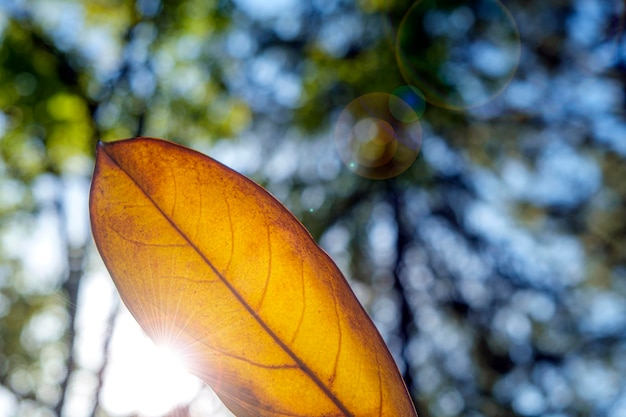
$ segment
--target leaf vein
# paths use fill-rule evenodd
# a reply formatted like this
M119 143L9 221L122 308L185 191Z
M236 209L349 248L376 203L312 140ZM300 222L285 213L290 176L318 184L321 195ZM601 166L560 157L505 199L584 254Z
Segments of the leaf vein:
M267 218L268 217L264 216L266 223L267 238L268 248L268 269L264 284L263 292L262 293L257 310L260 311L266 297L267 291L268 291L269 283L271 277L272 265L272 256L271 237L269 224L267 222Z
M199 256L222 282L259 325L274 341L297 365L328 398L333 402L340 412L349 417L354 417L353 413L350 412L342 402L309 366L279 337L259 315L237 290L216 267L193 241L156 202L153 198L124 167L119 164L112 155L107 152L106 148L102 148L106 153L108 158L120 168L137 187L152 203L156 209L170 224ZM232 228L232 218L231 220L231 230Z

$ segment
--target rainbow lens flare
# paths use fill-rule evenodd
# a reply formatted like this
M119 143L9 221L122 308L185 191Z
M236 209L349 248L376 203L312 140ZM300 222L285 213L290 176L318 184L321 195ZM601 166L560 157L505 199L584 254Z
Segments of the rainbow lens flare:
M383 93L371 93L359 97L349 103L339 116L335 132L337 149L341 158L347 167L358 175L371 179L386 179L394 177L405 171L415 160L419 152L421 144L421 129L419 121L420 116L412 106L399 95Z
M498 0L419 0L407 11L398 28L396 42L396 59L405 82L420 89L429 103L442 108L460 110L484 105L501 93L511 80L518 66L520 54L520 38L514 19L504 5Z

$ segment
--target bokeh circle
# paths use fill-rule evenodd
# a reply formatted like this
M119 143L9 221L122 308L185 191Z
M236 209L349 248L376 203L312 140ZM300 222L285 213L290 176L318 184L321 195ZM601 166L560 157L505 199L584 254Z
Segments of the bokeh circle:
M363 177L371 179L386 179L394 177L405 171L415 160L419 152L421 144L421 129L419 121L419 116L414 108L397 94L377 93L370 93L359 97L350 102L341 113L336 124L335 134L338 153L344 163L350 170Z
M504 5L498 0L417 0L404 16L398 28L396 39L396 59L405 82L422 90L428 102L439 107L457 110L467 109L485 104L498 95L509 83L518 67L520 55L520 37L513 17Z

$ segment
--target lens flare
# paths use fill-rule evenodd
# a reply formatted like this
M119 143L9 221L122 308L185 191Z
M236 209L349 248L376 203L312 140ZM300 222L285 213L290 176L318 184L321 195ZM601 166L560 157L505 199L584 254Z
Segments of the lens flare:
M467 109L485 104L501 93L511 80L518 66L520 54L520 38L514 19L504 5L498 0L418 0L406 13L398 28L396 40L396 57L401 73L407 84L417 87L423 91L427 101L435 106L457 110Z
M424 113L426 109L426 99L422 91L413 86L406 85L397 88L392 93L389 104L391 113L399 120L406 123L412 122L418 120ZM410 106L411 111L406 111L406 104Z
M117 321L111 344L111 355L105 384L103 388L103 406L116 415L140 414L146 416L163 416L178 405L189 403L198 393L202 386L200 380L189 373L193 363L192 358L188 356L186 350L172 343L154 343L142 330L127 310L123 309Z
M347 167L358 175L372 179L387 179L398 175L406 170L414 161L418 155L421 143L421 128L419 122L420 116L412 106L399 95L393 95L385 93L372 93L361 96L349 103L340 115L336 127L335 134L338 153Z

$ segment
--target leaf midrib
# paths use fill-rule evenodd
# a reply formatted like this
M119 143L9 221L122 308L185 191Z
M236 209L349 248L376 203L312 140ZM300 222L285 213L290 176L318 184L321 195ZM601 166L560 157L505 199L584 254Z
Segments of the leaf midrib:
M156 209L167 221L171 226L203 260L222 282L239 302L262 328L274 341L322 391L346 417L355 417L341 401L323 382L314 371L299 358L288 345L286 345L249 304L237 290L231 284L226 278L213 264L194 242L177 225L170 216L168 216L139 183L135 179L106 149L106 145L101 142L98 147L103 150L107 158L113 162L135 185L146 197Z

